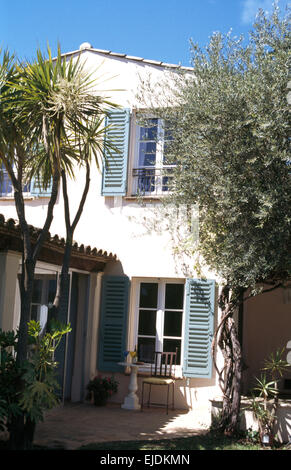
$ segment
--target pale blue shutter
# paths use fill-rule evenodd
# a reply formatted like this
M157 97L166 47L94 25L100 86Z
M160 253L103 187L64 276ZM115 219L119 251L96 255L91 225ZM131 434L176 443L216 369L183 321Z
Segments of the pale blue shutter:
M126 108L126 109L112 111L106 118L105 122L105 126L110 126L106 132L105 142L107 140L119 151L111 150L105 150L104 155L103 175L102 184L102 195L109 196L126 195L127 185L127 166L128 160L129 136L130 110Z
M128 277L122 276L104 276L102 282L100 317L99 351L98 358L98 369L102 371L118 371L124 369L117 363L124 360L123 352L126 350L126 341L128 314L128 309L129 281Z
M50 197L52 189L52 186L53 181L52 177L51 180L49 184L46 189L43 188L39 182L38 178L37 177L33 177L30 184L30 193L35 196L40 197Z
M212 362L211 345L213 336L214 324L215 288L215 280L187 279L186 284L185 326L184 350L183 367L183 376L188 377L207 378L211 378L212 372Z

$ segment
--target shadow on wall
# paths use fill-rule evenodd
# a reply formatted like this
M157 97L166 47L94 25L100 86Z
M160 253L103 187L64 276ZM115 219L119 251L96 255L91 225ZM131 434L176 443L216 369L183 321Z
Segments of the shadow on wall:
M215 387L215 378L209 379L189 379L189 386L187 379L182 378L180 379L176 379L175 386L175 399L174 401L176 410L191 410L200 405L204 406L209 405L209 401L213 396L213 387ZM112 397L111 402L122 404L129 391L129 376L124 374L113 374L119 383L118 392ZM151 391L151 402L161 404L166 404L167 398L167 386L154 386ZM141 402L143 376L138 376L138 387L137 394L140 404ZM147 405L149 387L145 385L144 394L144 405L146 409ZM169 397L169 409L171 409L172 403L172 389L170 386Z
M137 237L149 236L153 234L159 235L166 234L170 238L169 244L174 262L177 276L192 277L197 267L203 269L200 256L197 250L197 246L199 235L198 216L196 208L190 210L185 206L177 207L172 204L151 203L150 207L146 205L146 201L141 198L138 204L140 208L146 207L146 211L141 210L138 216L128 216L129 222L133 223L142 228L142 232L138 232ZM194 264L196 268L193 268Z
M246 365L243 378L244 385L243 392L245 394L256 384L255 377L260 377L261 371L265 365L265 361L278 351L283 351L283 359L289 361L289 354L291 343L291 318L290 314L291 306L291 298L289 299L287 290L282 289L258 295L245 302L243 318L243 358ZM289 379L291 379L291 366L284 374L283 379ZM290 393L290 389L285 391ZM284 380L281 383L284 385Z
M107 263L104 270L104 275L122 276L125 275L121 262L117 261L111 261Z

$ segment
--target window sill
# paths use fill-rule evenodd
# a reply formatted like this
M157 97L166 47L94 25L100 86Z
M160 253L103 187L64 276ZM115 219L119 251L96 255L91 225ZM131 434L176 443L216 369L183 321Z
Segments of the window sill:
M141 196L133 195L131 196L124 196L124 199L127 200L142 200L146 199L148 201L156 201L160 200L165 196L163 195L159 195L155 196L147 195Z
M43 195L37 196L29 195L25 195L24 194L23 199L27 201L30 200L47 199L51 198L50 197L50 195ZM0 201L14 201L14 196L0 196Z
M0 201L13 201L14 203L14 197L12 196L0 196ZM26 200L32 200L37 199L33 196L24 196L23 199Z

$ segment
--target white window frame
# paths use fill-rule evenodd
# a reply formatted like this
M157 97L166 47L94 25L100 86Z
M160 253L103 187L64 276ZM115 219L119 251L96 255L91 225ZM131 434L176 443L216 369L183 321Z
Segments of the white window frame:
M2 193L2 191L0 191L0 200L10 200L14 199L14 187L11 181L11 192L7 193ZM27 200L28 199L35 199L38 198L29 191L23 191L23 198ZM3 172L10 180L10 176L3 164L0 168L0 172ZM49 197L51 196L47 195L42 195L42 197L50 198ZM32 182L25 184L24 187L27 185L31 186ZM13 164L13 170L15 174L15 164ZM0 187L1 189L2 182L0 178Z
M138 342L138 331L140 292L140 285L143 283L158 283L158 294L157 317L156 325L158 330L156 340L156 350L162 350L162 338L168 338L163 336L164 317L165 309L165 300L166 284L184 284L184 303L182 309L176 309L182 312L182 329L180 337L168 337L171 339L177 339L181 340L180 364L175 366L175 374L182 377L182 370L184 343L185 317L185 301L186 297L185 292L185 287L186 279L182 278L149 278L147 277L143 278L139 277L132 280L132 297L130 325L128 342L129 350L133 350ZM139 367L140 372L148 372L148 364L143 367Z
M142 166L139 164L139 160L140 130L143 126L140 126L137 122L137 117L134 113L133 118L133 128L131 134L133 140L133 144L131 147L132 162L131 169L131 195L135 196L139 194L138 189L138 177L134 173L139 170L154 170L154 185L155 187L153 191L146 191L141 194L141 196L150 197L160 196L164 194L168 194L168 190L163 190L163 176L168 176L162 173L166 169L170 169L175 167L175 165L164 164L163 160L164 156L164 146L165 142L164 135L164 120L160 118L150 117L147 119L157 119L157 138L154 142L156 143L155 164L154 165Z
M1 188L0 194L0 198L13 198L14 194L14 188L11 181L11 190L10 192L6 192L2 191L3 185L4 182L6 177L10 180L9 174L3 164L2 164L0 168L1 175L0 176L0 190Z

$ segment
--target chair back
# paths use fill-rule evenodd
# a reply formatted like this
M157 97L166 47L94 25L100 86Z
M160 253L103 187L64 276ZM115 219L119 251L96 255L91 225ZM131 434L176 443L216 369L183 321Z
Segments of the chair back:
M174 377L177 355L178 348L176 348L175 352L154 352L154 362L151 366L151 375L157 377L165 377L172 378Z

